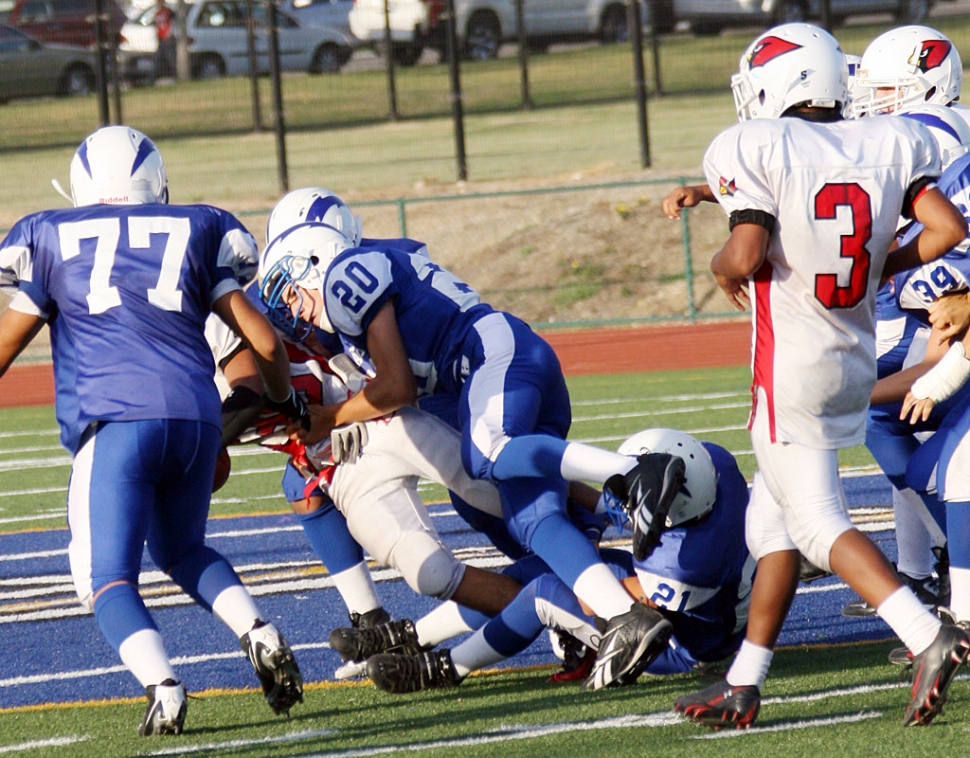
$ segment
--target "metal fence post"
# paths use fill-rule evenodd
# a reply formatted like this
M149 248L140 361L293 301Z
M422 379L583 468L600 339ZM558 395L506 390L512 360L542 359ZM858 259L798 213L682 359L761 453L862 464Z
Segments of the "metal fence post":
M447 0L447 32L448 36L447 47L451 87L452 110L454 122L456 149L457 172L459 181L467 180L467 160L465 146L464 123L462 97L459 68L455 4L454 0Z
M289 191L289 185L285 138L285 124L282 95L281 74L277 28L276 0L270 0L268 4L267 24L269 40L270 72L272 80L274 105L276 145L277 149L279 187L281 195Z
M639 0L627 0L627 21L632 47L635 81L638 129L640 141L642 167L649 168L651 163L647 117L647 97L643 59L642 34L642 26Z
M394 69L394 59L389 6L390 0L384 0L385 36L384 34L385 46L385 61L388 83L388 93L389 99L390 117L392 121L396 121L398 117L395 76Z

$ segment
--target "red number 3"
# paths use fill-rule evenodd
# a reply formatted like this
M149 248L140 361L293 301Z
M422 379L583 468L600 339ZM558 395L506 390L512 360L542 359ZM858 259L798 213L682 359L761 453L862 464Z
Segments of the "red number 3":
M848 286L840 286L836 274L817 274L815 282L815 297L827 308L850 308L859 303L866 295L870 265L870 254L865 246L871 238L872 217L869 195L857 183L843 184L826 184L815 197L815 218L819 220L834 220L838 206L848 206L851 210L853 225L853 233L841 235L840 257L852 259Z

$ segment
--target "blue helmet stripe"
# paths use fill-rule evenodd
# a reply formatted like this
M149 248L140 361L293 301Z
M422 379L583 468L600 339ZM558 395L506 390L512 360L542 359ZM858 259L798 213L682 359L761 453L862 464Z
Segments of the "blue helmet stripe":
M338 207L338 208L346 206L339 198L332 196L328 197L319 197L314 200L307 210L305 222L323 222L326 214L331 208Z
M77 155L84 169L88 176L92 176L92 174L88 158L88 144L86 139L80 145L77 151Z
M154 152L155 148L152 142L147 138L142 140L139 145L138 150L130 170L130 175L133 176L146 159Z
M926 126L936 128L946 133L959 143L961 142L960 136L952 126L940 117L932 114L918 113L904 113L903 115L925 124Z

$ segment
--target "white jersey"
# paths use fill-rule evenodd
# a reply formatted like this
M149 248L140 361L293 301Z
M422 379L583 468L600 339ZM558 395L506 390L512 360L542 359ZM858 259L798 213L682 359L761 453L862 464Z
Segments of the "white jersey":
M753 277L750 290L753 314L753 386L765 390L767 408L752 410L767 412L771 441L794 442L814 449L834 449L863 443L869 396L876 377L874 308L879 281L897 223L915 181L940 175L940 157L936 141L923 125L911 119L878 118L822 124L794 118L752 120L738 124L719 135L710 146L703 162L708 183L728 215L742 212L741 221L765 213L777 220L769 240L766 260Z

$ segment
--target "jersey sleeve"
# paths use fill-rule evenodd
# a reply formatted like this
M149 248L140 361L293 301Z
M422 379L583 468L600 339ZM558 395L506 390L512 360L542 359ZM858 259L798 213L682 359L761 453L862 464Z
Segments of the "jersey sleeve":
M210 302L214 302L223 295L232 290L247 286L256 277L259 255L258 246L254 238L232 214L224 211L218 211L223 219L223 234L217 255L216 264L218 269L229 273L220 279L214 285Z
M9 307L21 312L48 318L52 304L43 287L35 279L40 273L35 264L34 246L32 239L32 217L28 216L16 223L0 245L0 291L13 299Z
M337 332L353 337L364 335L371 321L384 303L397 292L390 259L380 251L351 250L337 257L330 266L326 274L324 288L324 298L327 317Z
M743 129L748 123L735 126L718 135L708 148L704 160L704 172L709 186L725 213L730 217L734 214L746 211L755 211L777 217L777 210L761 160L763 150L758 141L765 139L755 129L753 136Z
M233 332L225 322L214 313L208 316L205 325L205 337L213 356L216 366L221 370L226 364L243 346L241 338Z

